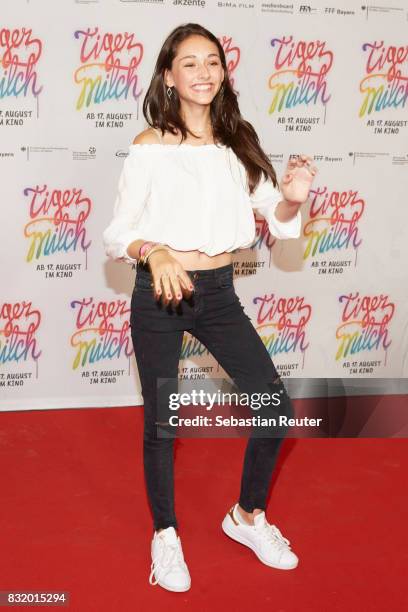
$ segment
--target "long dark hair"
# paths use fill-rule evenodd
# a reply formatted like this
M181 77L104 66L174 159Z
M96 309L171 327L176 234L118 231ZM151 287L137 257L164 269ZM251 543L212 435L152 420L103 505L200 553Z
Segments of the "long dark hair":
M208 39L217 46L224 72L224 79L219 91L211 102L210 113L214 139L231 148L244 165L247 175L249 191L253 193L261 178L262 172L266 180L269 176L275 188L278 186L275 170L260 145L259 139L253 126L241 116L236 93L230 83L224 51L218 39L208 30L199 24L189 23L176 27L167 37L162 46L157 59L152 79L143 102L143 114L149 126L156 128L176 134L178 130L182 133L182 140L187 139L187 133L194 135L187 127L179 112L180 106L180 100L177 91L173 88L173 94L169 100L167 95L164 74L166 69L170 70L179 45L183 40L192 35L199 35Z

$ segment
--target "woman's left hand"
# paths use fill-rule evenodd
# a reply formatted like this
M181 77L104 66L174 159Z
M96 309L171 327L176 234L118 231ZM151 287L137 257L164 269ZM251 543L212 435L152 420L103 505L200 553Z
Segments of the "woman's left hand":
M317 172L317 167L312 165L312 160L311 156L301 155L296 158L289 160L289 161L280 185L280 189L284 199L292 203L302 203L307 200L313 179Z

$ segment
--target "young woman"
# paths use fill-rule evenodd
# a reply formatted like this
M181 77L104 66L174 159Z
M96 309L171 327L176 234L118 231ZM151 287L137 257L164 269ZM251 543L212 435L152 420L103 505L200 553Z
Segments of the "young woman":
M241 391L271 392L271 384L281 383L280 414L293 415L293 408L266 349L240 302L233 286L232 252L253 244L255 236L254 208L267 219L271 233L279 238L296 238L300 236L300 205L307 199L316 168L311 165L311 158L303 155L289 162L279 189L275 173L251 124L242 118L235 93L229 81L223 49L215 36L199 24L187 24L178 27L167 37L159 54L152 79L143 104L144 115L150 127L135 137L123 166L112 220L103 235L106 254L117 260L137 264L136 280L131 302L131 331L144 402L144 429L143 452L146 483L154 520L150 582L172 591L187 591L191 584L190 574L183 555L174 506L173 439L158 436L156 425L158 408L157 378L178 379L178 366L184 331L188 331L207 347ZM279 449L284 437L280 437L249 437L245 454L239 499L225 516L221 527L231 538L250 547L263 563L278 569L293 569L299 560L277 527L268 523L265 514L267 493Z

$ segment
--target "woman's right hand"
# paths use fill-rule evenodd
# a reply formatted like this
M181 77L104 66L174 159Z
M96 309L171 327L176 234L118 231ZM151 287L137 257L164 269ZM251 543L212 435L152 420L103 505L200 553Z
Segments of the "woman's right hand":
M180 263L165 249L160 249L152 253L147 260L152 274L155 297L157 300L161 298L163 306L167 306L171 302L176 306L184 296L187 300L191 295L194 287L189 276Z

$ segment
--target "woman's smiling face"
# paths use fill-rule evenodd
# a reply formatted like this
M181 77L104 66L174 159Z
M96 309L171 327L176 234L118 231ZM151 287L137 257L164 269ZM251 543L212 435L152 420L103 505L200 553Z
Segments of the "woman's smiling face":
M181 100L185 102L208 105L216 95L224 79L224 70L222 66L217 46L205 37L197 35L192 35L179 44L176 56L173 60L172 69L165 71L165 86L175 87Z

